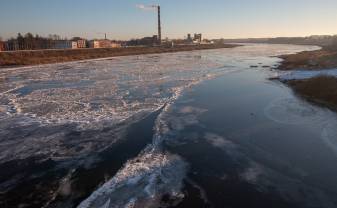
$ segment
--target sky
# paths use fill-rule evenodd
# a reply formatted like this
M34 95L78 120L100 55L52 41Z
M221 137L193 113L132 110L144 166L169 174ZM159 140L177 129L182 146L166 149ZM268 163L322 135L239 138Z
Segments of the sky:
M156 12L149 10L142 10L135 5L142 5L160 4L162 12L162 28L163 38L184 38L189 33L202 33L205 38L234 38L295 36L326 35L337 34L337 0L0 0L0 37L6 39L15 36L19 32L23 34L29 32L46 36L50 34L58 34L62 37L70 37L78 36L90 39L95 38L103 38L105 32L109 39L123 40L155 35L157 31Z

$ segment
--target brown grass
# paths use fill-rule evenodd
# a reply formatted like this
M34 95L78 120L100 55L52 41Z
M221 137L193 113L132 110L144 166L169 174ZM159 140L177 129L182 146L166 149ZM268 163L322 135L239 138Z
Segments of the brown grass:
M50 50L28 51L0 52L0 67L33 65L53 63L75 61L89 59L112 57L116 56L137 55L145 54L164 53L177 52L181 51L204 50L208 49L231 48L238 46L236 45L228 45L221 44L217 45L189 45L170 47L141 47L119 48L92 49L81 49L73 50L69 49L65 50Z
M310 101L320 104L322 104L326 106L335 110L337 110L337 78L333 77L325 76L319 76L321 77L317 77L305 80L300 80L288 81L287 83L294 89L296 93L304 97Z
M307 52L302 52L297 54L291 55L285 55L280 57L285 60L283 62L279 67L279 69L282 70L304 69L311 70L323 69L336 68L337 66L337 51L335 50L322 49L322 50L313 51Z

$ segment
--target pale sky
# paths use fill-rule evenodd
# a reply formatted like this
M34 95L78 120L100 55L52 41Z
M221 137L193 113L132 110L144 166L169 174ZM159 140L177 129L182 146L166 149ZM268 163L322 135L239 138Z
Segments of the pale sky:
M109 39L128 39L156 35L156 12L148 10L144 11L135 6L141 4L147 5L154 4L160 4L162 8L162 18L163 38L183 38L188 33L202 33L207 38L236 38L289 36L328 35L337 34L337 0L155 0L151 1L147 0L0 0L0 37L7 38L14 36L19 32L23 33L30 32L43 35L56 34L69 38L75 36L87 38L102 38L106 32Z

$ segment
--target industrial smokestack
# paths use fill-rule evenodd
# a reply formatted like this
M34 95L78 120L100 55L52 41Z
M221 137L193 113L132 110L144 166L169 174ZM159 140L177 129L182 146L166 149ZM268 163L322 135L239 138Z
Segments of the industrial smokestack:
M136 5L136 7L142 10L143 10L147 11L145 10L155 11L155 9L157 9L158 15L158 31L157 40L157 44L161 45L162 38L161 29L161 10L160 5L152 5L148 6L141 4L140 5Z
M161 39L162 41L161 34L161 16L160 12L161 13L159 4L157 7L158 11L158 44L161 45Z

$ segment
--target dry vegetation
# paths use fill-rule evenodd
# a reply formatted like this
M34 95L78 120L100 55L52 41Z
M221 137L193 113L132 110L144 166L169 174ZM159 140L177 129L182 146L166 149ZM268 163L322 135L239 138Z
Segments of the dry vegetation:
M162 53L184 51L199 50L212 49L225 48L229 48L236 47L236 45L228 45L221 44L217 45L202 45L196 46L190 45L170 47L140 47L118 48L93 49L61 50L50 50L28 51L0 52L0 67L17 66L21 66L42 64L64 62L81 60L90 59L112 57L117 56L136 55L145 54Z
M303 80L294 80L286 82L293 88L296 93L310 101L326 106L332 109L337 110L337 77L320 76L309 79ZM302 52L297 54L281 56L284 60L282 64L279 67L280 70L297 70L301 69L306 70L313 70L326 69L337 68L337 45L330 45L332 46L327 46L320 50L308 52Z
M337 66L337 51L333 50L329 50L323 49L322 50L306 52L302 52L297 54L281 56L284 60L282 64L279 68L279 69L283 70L302 69L315 70L319 69L323 69L336 68Z
M323 76L319 76L321 77L317 77L305 80L295 80L286 82L295 90L295 92L309 100L316 103L322 104L326 106L335 110L337 110L337 78L333 77Z

